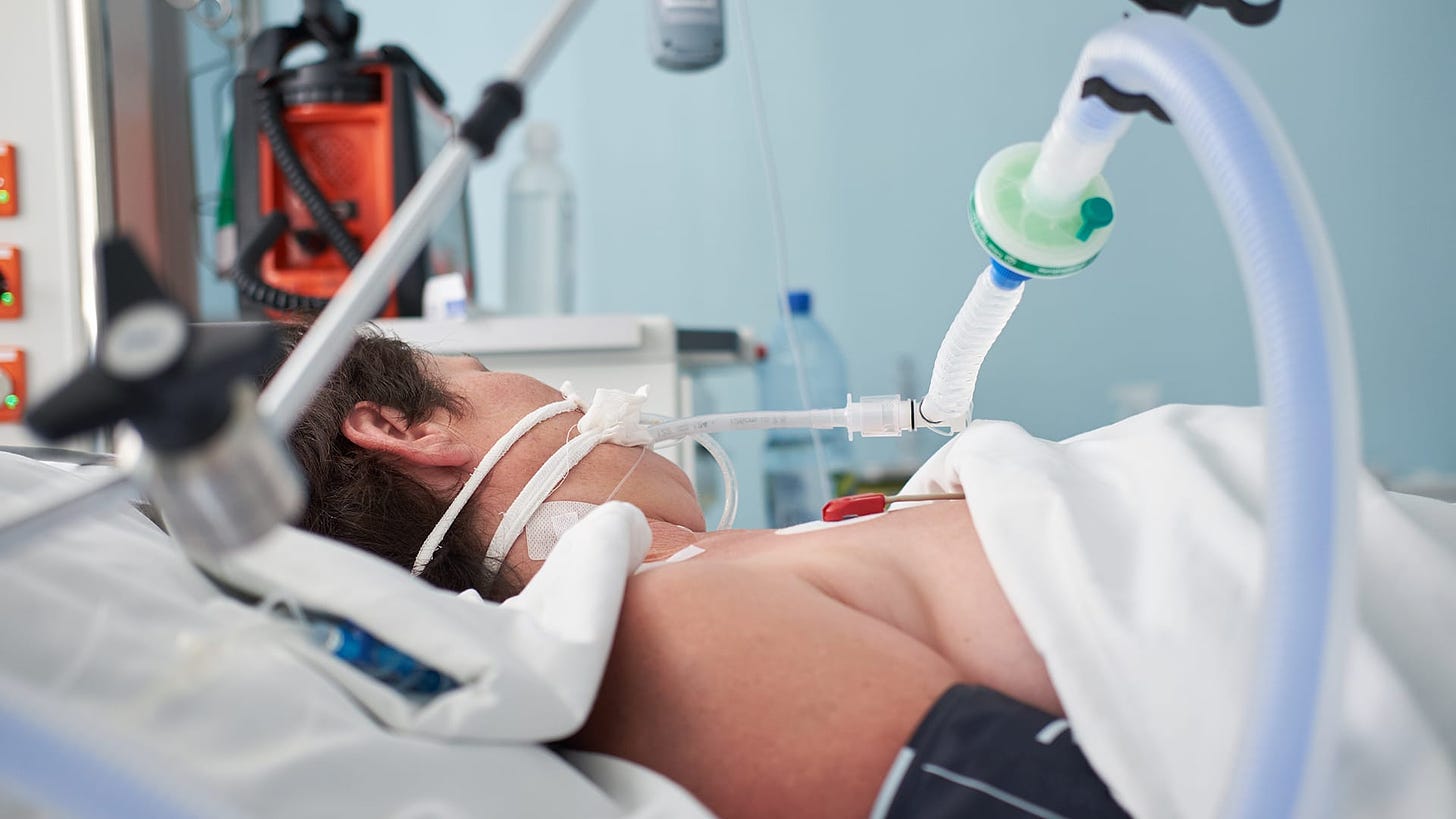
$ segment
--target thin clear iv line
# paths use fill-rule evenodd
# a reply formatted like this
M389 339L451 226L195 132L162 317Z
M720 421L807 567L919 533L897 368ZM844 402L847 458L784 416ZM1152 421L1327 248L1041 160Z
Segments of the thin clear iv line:
M778 177L770 143L766 117L766 107L762 91L746 0L736 0L744 44L745 58L762 165L768 188L774 235L779 314L786 331L786 337L794 367L802 409L812 409L807 378L788 304L787 255L786 225L783 211ZM823 445L817 430L810 430L821 494L826 500L833 498Z

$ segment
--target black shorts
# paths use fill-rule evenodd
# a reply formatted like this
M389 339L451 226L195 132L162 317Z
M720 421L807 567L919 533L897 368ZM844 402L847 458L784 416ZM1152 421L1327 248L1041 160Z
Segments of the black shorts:
M987 688L957 685L947 690L931 709L893 765L871 813L872 819L935 819L955 817L1069 817L1128 817L1084 758L1065 721Z

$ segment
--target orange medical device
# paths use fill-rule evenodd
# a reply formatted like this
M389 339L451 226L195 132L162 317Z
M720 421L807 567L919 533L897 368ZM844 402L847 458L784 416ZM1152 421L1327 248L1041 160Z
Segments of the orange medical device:
M264 307L269 314L318 312L341 286L365 249L374 241L436 151L453 132L453 122L443 110L444 92L404 49L387 45L365 55L354 52L360 21L337 0L309 0L298 25L266 29L249 43L247 69L234 80L235 118L232 147L233 201L240 242L234 277L244 304ZM459 272L471 283L468 223L463 201L411 266L379 315L421 316L423 287L429 275ZM322 45L327 53L320 62L284 68L284 57L308 42Z

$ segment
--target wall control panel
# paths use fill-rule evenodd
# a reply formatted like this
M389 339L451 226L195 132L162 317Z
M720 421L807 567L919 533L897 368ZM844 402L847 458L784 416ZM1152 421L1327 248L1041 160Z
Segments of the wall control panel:
M19 247L0 243L0 321L19 319L23 314L23 294L21 272L21 253Z
M21 420L25 407L27 382L25 368L25 351L17 347L0 346L0 423L17 423Z
M61 386L88 360L96 307L91 254L95 233L110 226L102 192L110 177L110 159L95 123L107 129L104 66L91 58L102 51L76 50L73 35L83 26L89 33L105 33L102 17L115 2L0 2L6 47L0 50L0 155L0 447L58 445L73 449L93 449L99 442L87 436L54 443L35 436L22 421L29 405Z
M0 217L14 217L18 211L18 203L16 165L16 151L13 144L6 142L0 142Z

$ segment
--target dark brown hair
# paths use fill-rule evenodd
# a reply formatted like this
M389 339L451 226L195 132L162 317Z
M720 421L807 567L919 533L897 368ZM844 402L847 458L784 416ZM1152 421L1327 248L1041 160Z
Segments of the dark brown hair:
M449 391L416 348L371 326L361 330L353 349L314 398L290 436L290 445L308 483L309 499L298 526L347 543L410 569L422 544L459 489L458 485L443 498L409 475L394 456L359 447L342 434L342 422L358 401L367 401L398 410L410 425L424 421L440 410L457 417L468 409L463 399ZM513 577L495 581L502 566L486 564L485 545L477 533L478 515L476 504L467 504L450 528L421 578L437 586L457 592L472 588L488 599L499 599L515 591ZM285 352L291 352L308 327L299 323L279 326ZM265 381L276 373L277 365L266 376Z

